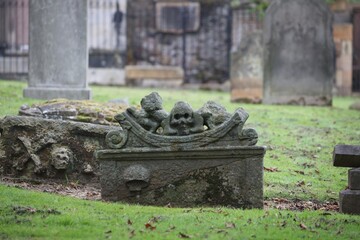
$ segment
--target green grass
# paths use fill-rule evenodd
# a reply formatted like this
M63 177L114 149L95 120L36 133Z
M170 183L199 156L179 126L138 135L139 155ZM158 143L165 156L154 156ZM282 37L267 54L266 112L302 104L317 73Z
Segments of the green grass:
M42 193L38 193L0 186L0 238L19 239L23 238L30 239L104 239L108 238L117 239L127 239L131 237L135 239L176 239L188 237L196 239L304 239L314 239L357 239L359 232L360 217L315 211L296 212L273 210L266 211L262 210L249 210L245 211L237 209L217 208L205 208L179 209L137 206L132 206L116 203L108 203L79 200L61 196ZM32 209L25 211L18 211L18 209Z
M139 239L178 238L179 231L194 238L227 239L271 238L284 239L303 238L326 239L341 238L345 239L356 238L360 232L359 225L360 217L351 217L339 214L325 215L321 212L293 212L272 210L268 211L251 210L247 211L224 209L220 211L213 209L190 209L192 210L144 207L76 200L52 195L33 193L0 186L0 206L0 236L15 238L28 237L40 238L52 236L60 238L72 237L79 238L104 238L110 234L114 239L128 238L131 231L135 230L135 238ZM259 145L269 146L265 158L265 167L277 170L273 172L265 171L264 180L264 194L266 199L280 197L289 199L314 200L322 202L338 200L338 192L347 187L347 169L332 167L332 152L335 144L360 144L360 112L348 109L349 105L358 99L354 97L336 98L332 107L273 106L231 103L229 93L188 90L158 90L164 101L164 108L169 111L177 100L184 100L190 103L195 109L200 107L208 100L213 100L223 105L231 112L240 106L251 114L246 126L255 128L259 134ZM17 114L19 107L26 103L30 105L40 101L22 98L22 89L26 87L25 83L9 81L0 81L0 117ZM128 98L131 105L137 105L142 97L155 90L151 89L138 89L119 87L104 87L92 86L93 100L103 102L118 98ZM11 207L16 205L34 207L38 209L55 208L63 213L59 215L27 214L21 216L16 215ZM145 229L144 225L152 216L161 216L154 231ZM225 222L235 223L236 228L225 228ZM307 230L301 230L300 223L306 224ZM127 225L127 218L132 221L134 225ZM20 224L15 224L18 219Z

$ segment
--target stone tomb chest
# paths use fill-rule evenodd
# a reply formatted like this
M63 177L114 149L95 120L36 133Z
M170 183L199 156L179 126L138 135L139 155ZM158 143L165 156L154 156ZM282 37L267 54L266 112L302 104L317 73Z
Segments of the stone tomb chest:
M255 146L258 135L254 129L244 129L243 126L249 115L240 107L232 116L221 106L213 102L208 102L196 112L186 102L177 102L169 114L162 109L162 101L158 93L152 93L141 100L141 110L130 108L115 117L122 127L117 130L111 131L106 135L106 142L109 149L96 151L95 156L99 160L101 172L101 190L102 198L106 200L164 206L168 204L181 207L200 206L229 206L245 208L263 208L263 159L265 152L265 147Z

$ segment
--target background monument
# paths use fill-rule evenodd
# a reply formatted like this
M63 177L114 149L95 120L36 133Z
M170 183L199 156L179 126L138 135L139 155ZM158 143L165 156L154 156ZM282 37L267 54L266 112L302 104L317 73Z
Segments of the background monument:
M64 0L60 1L56 0L30 0L30 22L29 79L28 86L24 91L24 97L44 99L60 98L77 99L89 99L91 94L87 86L88 53L87 44L87 0Z
M274 0L267 10L264 23L264 41L265 45L264 62L264 103L269 104L288 104L311 105L331 105L332 101L332 86L335 76L335 50L332 33L332 14L324 1L320 0Z

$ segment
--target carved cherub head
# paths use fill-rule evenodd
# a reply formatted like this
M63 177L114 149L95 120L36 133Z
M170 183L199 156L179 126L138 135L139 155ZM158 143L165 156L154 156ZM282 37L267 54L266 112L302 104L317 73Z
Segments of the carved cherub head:
M162 108L162 99L158 93L156 92L152 92L152 93L144 97L141 101L141 105L142 109L146 111L147 112L155 111L157 110L161 110Z
M72 151L65 147L55 147L51 152L51 164L56 168L54 169L62 170L67 169L69 165L73 162L73 155Z

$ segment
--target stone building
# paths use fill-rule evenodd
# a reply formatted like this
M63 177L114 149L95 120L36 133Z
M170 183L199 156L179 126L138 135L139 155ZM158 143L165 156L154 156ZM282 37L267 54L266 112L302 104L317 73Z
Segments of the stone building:
M155 65L176 66L184 68L184 83L204 83L214 81L220 83L225 82L229 77L229 57L231 37L231 9L229 1L217 0L181 1L175 1L133 0L128 2L127 12L128 16L127 23L127 63L131 65Z

